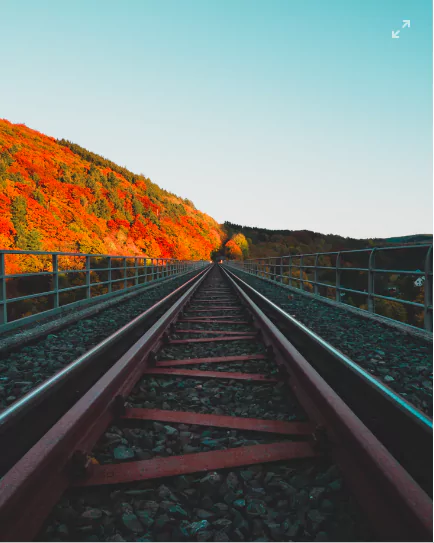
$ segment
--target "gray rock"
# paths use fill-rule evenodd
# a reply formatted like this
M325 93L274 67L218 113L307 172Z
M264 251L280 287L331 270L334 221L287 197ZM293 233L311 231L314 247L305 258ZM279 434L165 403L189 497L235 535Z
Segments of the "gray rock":
M229 529L232 525L232 521L229 519L224 518L220 518L212 523L213 527L217 528L219 530L225 530Z
M158 422L153 422L154 431L158 433L159 434L164 433L164 425Z
M215 503L212 507L212 509L216 514L221 515L225 514L228 510L229 509L228 505L224 503L218 502L219 503Z
M139 460L148 460L153 458L154 456L151 451L147 450L136 450L135 453L136 458Z
M227 477L226 479L226 483L230 489L235 490L237 487L239 483L238 477L237 476L234 472L230 472Z
M204 542L208 541L213 538L213 533L210 531L200 531L197 535L197 541L200 542Z
M201 531L203 531L207 529L210 523L206 520L202 520L200 521L191 523L188 528L188 530L192 536L198 535L197 534Z
M183 518L187 517L187 513L179 504L169 507L168 512L173 516L176 518Z
M231 505L237 498L237 494L236 494L231 490L229 490L224 496L224 500L226 504Z
M81 518L86 519L93 521L93 520L97 520L101 518L103 514L101 510L100 509L92 508L93 509L88 509L82 513Z
M135 533L142 533L144 530L143 526L136 515L131 513L124 513L122 516L122 521L126 528Z
M266 514L267 510L264 503L263 502L255 501L256 502L251 502L247 507L247 514L251 516L262 516Z
M139 510L135 512L140 521L146 528L150 528L154 523L154 520L151 515L150 511L146 510Z
M215 518L215 513L202 509L197 509L195 512L196 516L200 519L204 519L209 520L213 518Z
M308 517L312 523L315 528L315 529L324 522L325 518L326 518L319 510L315 509L311 509L308 513Z
M254 474L253 472L248 470L244 470L243 472L242 470L240 474L244 481L249 481L253 478Z
M133 459L135 455L134 451L130 448L123 446L118 446L120 447L116 447L113 451L113 455L116 460L128 460Z
M190 486L190 484L186 476L179 476L174 480L174 484L175 486L178 491L182 491L188 489Z
M227 533L223 531L222 531L215 533L213 541L216 542L226 542L230 541L230 539Z
M239 530L246 534L247 534L249 529L249 525L245 518L243 516L239 511L234 511L233 522L233 524L234 528Z
M166 433L166 434L171 436L176 435L178 434L178 430L168 425L166 425L165 427L164 425L164 430Z
M166 514L165 514L158 516L155 520L155 528L156 528L160 531L164 530L173 520Z

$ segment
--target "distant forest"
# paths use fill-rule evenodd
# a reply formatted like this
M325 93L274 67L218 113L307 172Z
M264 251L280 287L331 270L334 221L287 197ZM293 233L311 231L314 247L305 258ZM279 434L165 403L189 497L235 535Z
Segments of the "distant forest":
M235 234L240 233L244 235L249 245L249 258L256 258L294 254L304 254L320 252L329 252L345 250L362 249L377 246L396 245L412 243L432 243L433 235L416 235L388 238L359 239L331 234L325 234L308 230L270 230L265 228L244 226L229 222L224 222L224 228L229 239Z
M214 253L214 259L224 258L242 260L253 258L264 258L317 253L323 253L391 246L403 246L411 244L432 244L432 235L414 235L389 238L357 239L335 235L328 235L306 230L272 230L256 227L251 227L225 222L224 229L227 237L224 247ZM382 273L375 276L375 293L392 298L424 303L424 285L416 284L417 275ZM399 249L391 251L379 251L375 258L376 269L393 270L424 270L427 249L422 247L414 249ZM375 305L376 313L419 327L423 326L423 310L388 300L377 299ZM368 273L361 271L344 271L341 278L342 287L355 290L366 291L368 287ZM335 284L336 255L325 255L320 257L319 265L330 267L330 270L320 270L319 281L331 285ZM341 266L348 268L368 268L369 251L342 256ZM350 293L343 293L341 302L367 310L367 300L365 295ZM289 271L284 271L284 283L290 283L295 287L299 287L300 272L295 267L289 277ZM335 299L335 289L326 287L320 287L320 294ZM303 279L313 280L313 271L307 269L303 274ZM314 257L304 258L304 265L314 265ZM305 290L313 291L312 285L305 282ZM294 259L294 264L299 264L299 260ZM278 262L271 260L272 265Z

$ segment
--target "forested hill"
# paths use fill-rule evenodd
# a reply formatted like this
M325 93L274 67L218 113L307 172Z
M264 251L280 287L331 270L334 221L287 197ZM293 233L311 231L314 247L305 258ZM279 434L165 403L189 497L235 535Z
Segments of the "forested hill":
M212 218L196 209L191 201L183 199L160 188L142 175L137 175L101 157L65 140L56 140L20 124L13 124L0 118L0 248L128 255L140 254L152 257L172 257L180 259L209 259L212 252L221 246L224 235L220 226Z
M416 235L390 238L358 239L329 234L324 234L307 230L269 230L264 228L243 226L225 221L224 227L229 239L242 233L247 243L243 257L256 258L300 254L369 248L374 246L397 245L404 245L408 243L432 243L433 235ZM231 256L225 248L226 256Z

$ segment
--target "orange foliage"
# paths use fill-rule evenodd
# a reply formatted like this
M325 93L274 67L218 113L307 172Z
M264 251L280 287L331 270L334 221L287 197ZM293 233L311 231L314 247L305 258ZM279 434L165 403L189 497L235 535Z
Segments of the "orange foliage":
M58 141L29 128L0 119L0 248L28 248L35 250L98 253L191 259L209 259L212 252L221 246L223 234L221 227L210 217L196 210L191 203L161 189L142 176L137 176L110 163L112 167L101 165L104 160L86 160L88 151L76 152ZM122 176L119 171L128 172Z
M243 254L241 248L237 245L235 241L231 239L225 245L225 252L228 258L233 259L241 260L243 258Z

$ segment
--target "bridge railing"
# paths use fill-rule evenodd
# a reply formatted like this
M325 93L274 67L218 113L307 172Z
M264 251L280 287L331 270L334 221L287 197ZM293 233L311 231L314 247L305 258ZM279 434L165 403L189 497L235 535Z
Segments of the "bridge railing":
M341 302L346 293L361 295L367 299L367 312L375 313L375 301L379 299L396 302L405 306L417 308L423 311L423 325L426 330L432 331L433 326L432 245L424 244L411 244L402 246L386 247L377 247L366 249L291 255L252 259L242 261L230 260L226 262L228 266L240 269L252 275L265 278L274 282L303 290L311 290L313 294L321 296L331 288L334 292L334 297L337 302ZM421 278L424 293L423 302L403 299L378 293L375 289L376 279L380 276L409 276ZM389 251L417 250L424 251L422 269L392 269L375 266L380 254L390 255ZM366 273L367 277L367 286L362 290L343 286L342 279L343 272ZM348 259L355 255L363 255L367 263L367 267L356 267L349 265ZM336 264L328 266L321 265L321 261L327 260ZM325 272L328 282L320 281L320 274ZM403 261L402 254L399 260Z
M0 333L35 320L53 315L73 306L84 305L97 297L103 299L127 290L138 289L144 285L161 281L169 277L177 276L207 265L206 261L179 260L164 258L151 258L144 256L135 256L16 250L0 250Z

